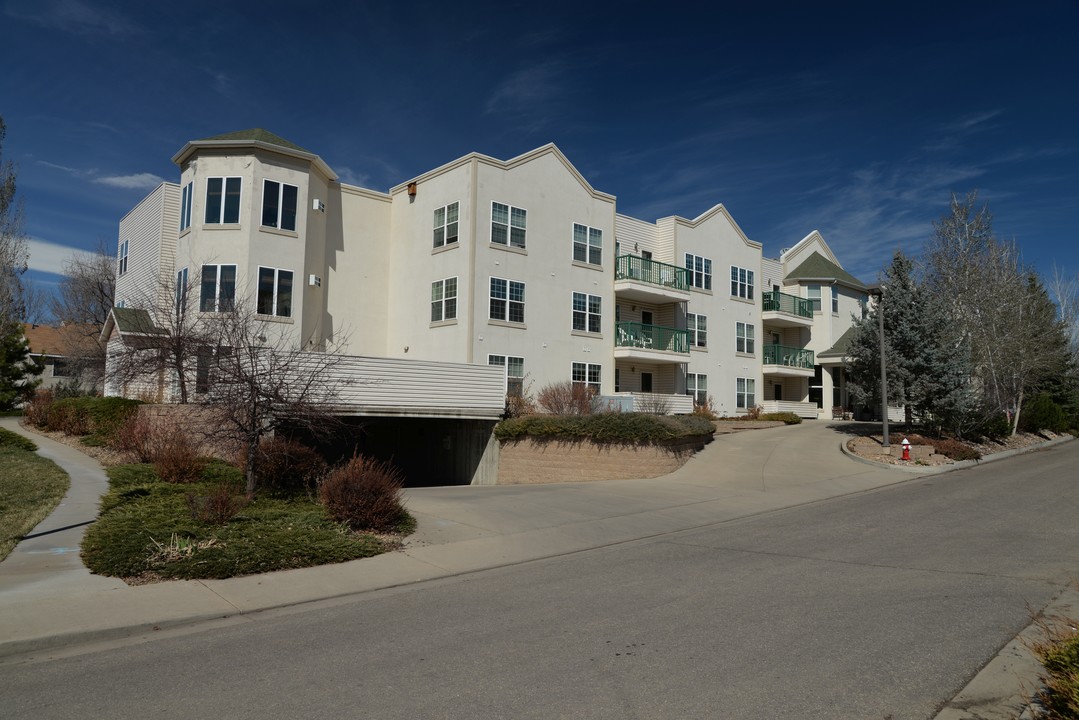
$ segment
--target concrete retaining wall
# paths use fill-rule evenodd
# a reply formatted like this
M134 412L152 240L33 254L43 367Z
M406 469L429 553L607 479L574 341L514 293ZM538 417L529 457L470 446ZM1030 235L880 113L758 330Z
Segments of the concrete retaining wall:
M647 446L600 444L584 441L546 440L529 438L500 444L499 457L498 484L519 484L648 478L656 477L670 473L682 466L691 456L712 440L710 436L688 439L675 444L660 446Z

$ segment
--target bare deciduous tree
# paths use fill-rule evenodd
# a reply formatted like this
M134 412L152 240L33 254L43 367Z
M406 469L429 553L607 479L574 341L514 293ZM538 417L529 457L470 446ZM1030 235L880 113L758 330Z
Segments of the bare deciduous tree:
M22 229L22 205L16 198L16 174L14 162L2 160L2 145L6 132L6 126L0 116L0 325L22 321L25 316L25 297L21 279L28 266L28 245Z
M63 351L77 376L84 382L95 385L101 381L105 370L105 348L98 338L113 305L116 269L113 256L109 254L106 244L102 240L94 254L75 253L65 261L63 277L57 292L50 301L49 308L54 319L61 325L65 345Z

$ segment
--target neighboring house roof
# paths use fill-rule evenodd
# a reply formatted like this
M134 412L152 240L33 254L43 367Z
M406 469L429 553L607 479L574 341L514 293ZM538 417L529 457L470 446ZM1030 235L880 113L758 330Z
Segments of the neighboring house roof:
M107 342L112 333L114 326L122 335L148 336L153 335L161 335L167 332L156 326L148 312L143 309L113 307L101 333L102 342Z
M840 283L858 290L866 290L867 286L852 275L818 253L814 252L796 268L787 274L785 280L799 280L803 281L814 280Z
M261 128L252 128L245 130L235 131L197 140L196 142L229 141L240 141L259 142L308 153L309 151L273 133Z
M57 356L61 357L71 355L73 351L77 351L81 349L86 352L90 352L94 343L93 337L97 332L96 327L85 325L52 326L23 323L24 333L33 355Z
M845 357L855 333L856 328L851 325L843 334L828 350L816 354L818 358L825 357Z

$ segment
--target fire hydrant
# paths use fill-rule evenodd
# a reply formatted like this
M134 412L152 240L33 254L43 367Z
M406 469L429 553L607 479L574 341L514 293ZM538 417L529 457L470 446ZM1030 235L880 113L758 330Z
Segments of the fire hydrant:
M910 454L910 450L911 444L907 438L902 439L902 460L907 461L911 460Z

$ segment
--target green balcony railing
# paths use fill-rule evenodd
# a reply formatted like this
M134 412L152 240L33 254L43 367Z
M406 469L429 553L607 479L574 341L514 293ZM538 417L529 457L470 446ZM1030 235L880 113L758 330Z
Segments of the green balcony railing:
M763 303L763 311L775 311L809 319L813 318L812 304L810 300L776 291L762 293Z
M644 349L689 354L689 332L685 330L633 322L617 322L616 327L616 334L615 343L616 347L635 347Z
M616 280L629 279L680 290L688 290L688 283L687 270L676 266L646 259L633 255L622 255L616 258Z
M814 351L787 346L773 344L763 346L763 365L779 365L812 370L814 366Z

